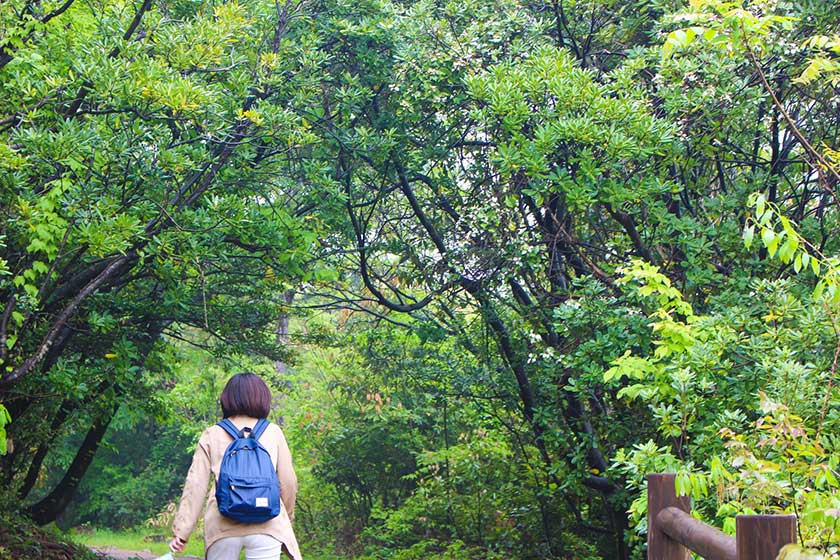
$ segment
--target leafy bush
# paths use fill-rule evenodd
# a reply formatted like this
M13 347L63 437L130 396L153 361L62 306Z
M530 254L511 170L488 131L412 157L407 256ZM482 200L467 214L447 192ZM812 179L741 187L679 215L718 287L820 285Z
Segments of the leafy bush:
M608 384L627 379L618 393L621 398L646 404L658 425L658 439L617 451L613 467L628 478L631 485L643 487L643 476L649 472L677 471L677 491L695 497L695 507L713 523L734 534L735 515L759 513L798 513L803 541L833 558L839 556L840 484L840 416L837 412L840 395L836 382L836 353L840 344L829 306L813 301L791 281L754 281L751 296L724 294L710 302L710 313L697 316L665 278L648 265L638 264L629 269L625 280L642 282L638 292L655 300L651 326L657 336L650 354L642 356L629 353L617 360L604 376ZM644 530L645 498L643 493L631 508L639 530Z

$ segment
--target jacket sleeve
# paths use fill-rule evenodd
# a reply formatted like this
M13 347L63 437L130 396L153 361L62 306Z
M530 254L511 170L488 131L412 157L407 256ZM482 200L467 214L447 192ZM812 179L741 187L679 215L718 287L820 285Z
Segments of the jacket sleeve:
M195 527L202 512L207 494L211 473L211 464L209 450L207 443L207 430L200 438L196 448L190 468L188 472L183 492L173 524L173 534L186 542Z
M281 496L282 501L290 520L294 521L294 509L298 487L297 478L293 466L291 453L282 430L278 428L279 433L278 448L278 458L276 467L278 478L280 482Z

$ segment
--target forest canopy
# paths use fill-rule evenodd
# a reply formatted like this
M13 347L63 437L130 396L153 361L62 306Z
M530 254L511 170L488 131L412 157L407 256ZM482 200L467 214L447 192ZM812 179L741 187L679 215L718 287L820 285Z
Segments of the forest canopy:
M219 416L218 393L228 375L249 368L266 377L275 394L273 420L283 422L302 481L297 530L307 556L364 559L477 558L644 558L646 542L646 473L674 472L702 519L732 534L736 514L796 513L801 544L840 559L840 317L840 244L837 189L840 182L840 14L834 2L542 0L248 0L9 0L0 4L0 473L6 507L42 525L115 527L160 526L177 498L197 435Z

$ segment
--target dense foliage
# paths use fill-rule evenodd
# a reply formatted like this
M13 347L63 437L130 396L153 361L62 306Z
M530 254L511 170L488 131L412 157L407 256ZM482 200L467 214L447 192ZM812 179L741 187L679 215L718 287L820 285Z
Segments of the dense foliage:
M215 398L227 374L249 367L266 376L277 394L276 419L284 422L302 477L298 530L306 550L368 558L643 558L645 473L672 470L704 518L731 531L736 513L781 511L799 514L803 544L840 556L840 457L838 187L838 16L834 2L618 2L611 0L441 0L159 1L11 1L0 6L0 447L0 477L38 523L136 526L164 511L177 494L195 436L219 414Z

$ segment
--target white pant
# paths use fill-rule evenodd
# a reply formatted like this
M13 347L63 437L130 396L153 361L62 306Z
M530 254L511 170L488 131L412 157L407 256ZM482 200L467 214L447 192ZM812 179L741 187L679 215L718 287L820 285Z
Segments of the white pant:
M206 555L206 560L240 560L240 552L244 547L246 560L279 560L282 552L282 543L269 535L258 534L239 537L229 537L220 539L212 544Z

